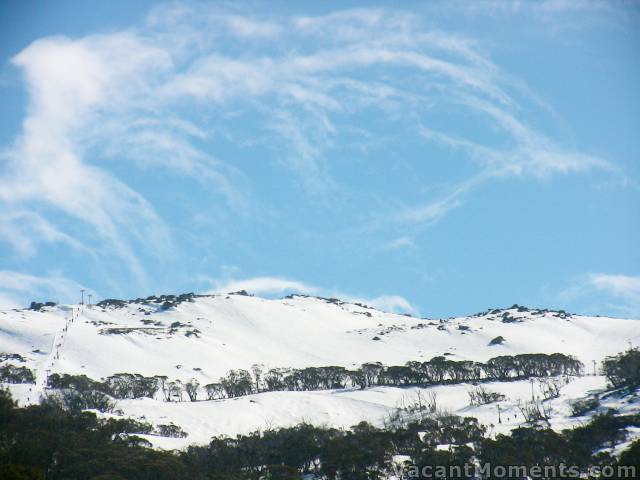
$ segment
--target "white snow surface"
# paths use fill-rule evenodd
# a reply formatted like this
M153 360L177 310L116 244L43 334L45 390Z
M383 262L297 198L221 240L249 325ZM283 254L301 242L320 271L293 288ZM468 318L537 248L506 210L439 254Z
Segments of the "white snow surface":
M202 296L164 311L155 304L131 303L119 308L77 305L46 307L41 311L22 310L0 311L0 352L21 354L27 362L7 361L30 368L36 375L36 385L9 385L20 404L36 403L44 391L45 372L87 375L95 380L123 372L165 376L186 381L195 378L202 385L218 381L229 369L249 369L255 363L270 367L338 366L353 368L371 360L398 366L410 360L427 360L446 353L448 359L484 361L497 356L524 353L562 353L578 357L592 374L594 363L640 342L640 320L571 315L566 318L556 312L503 310L472 316L440 320L420 319L376 310L365 306L304 296L275 300L235 294ZM530 381L484 384L488 389L505 394L508 398L500 403L502 423L498 423L496 404L470 408L467 392L472 386L463 384L431 387L427 389L382 387L368 389L308 392L267 392L234 399L172 403L155 399L119 400L117 406L125 415L158 424L174 422L189 434L183 439L146 436L155 445L162 448L183 448L190 444L205 444L212 435L234 435L261 429L294 425L303 421L346 428L365 420L380 426L395 409L413 401L418 391L436 390L440 406L460 415L475 416L495 433L507 431L521 423L516 406L517 401L532 398ZM569 418L569 401L606 389L606 380L599 375L572 379L562 390L560 398L551 401L553 428L562 429L585 419ZM608 399L610 406L636 412L640 403ZM504 336L504 344L489 346L491 339ZM517 320L505 324L502 320L504 313Z

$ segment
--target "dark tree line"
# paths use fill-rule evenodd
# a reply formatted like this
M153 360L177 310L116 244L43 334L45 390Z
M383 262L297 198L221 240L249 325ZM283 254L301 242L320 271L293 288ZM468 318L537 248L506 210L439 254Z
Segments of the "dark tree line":
M379 362L364 363L360 368L351 370L338 366L295 368L274 368L266 370L260 365L254 365L250 371L242 369L231 370L217 382L201 386L195 378L187 382L171 381L165 376L146 377L138 374L121 373L110 376L102 381L95 381L83 375L54 374L49 377L48 386L54 389L68 389L83 392L96 391L117 399L154 398L160 391L165 401L175 401L232 398L261 392L282 391L307 391L350 388L367 388L375 386L424 386L470 382L519 380L534 377L545 377L563 375L580 375L584 369L582 363L573 357L558 353L552 354L528 354L495 357L486 362L456 361L440 356L424 362L411 361L401 366L385 366Z
M254 365L254 377L246 370L233 370L217 384L208 385L209 390L232 397L265 391L300 391L347 388L351 387L366 388L374 386L424 386L467 382L520 380L535 377L543 377L563 375L581 375L584 368L582 363L574 357L558 353L552 354L526 354L495 357L485 363L480 362L447 360L443 355L424 362L410 361L401 366L385 366L379 362L364 363L359 369L351 370L339 366L295 368L275 368L257 373Z
M48 387L56 389L71 389L79 391L85 391L96 390L118 399L133 399L145 397L154 397L161 384L160 377L146 377L139 374L119 373L108 377L102 382L91 379L84 375L53 374L48 377Z

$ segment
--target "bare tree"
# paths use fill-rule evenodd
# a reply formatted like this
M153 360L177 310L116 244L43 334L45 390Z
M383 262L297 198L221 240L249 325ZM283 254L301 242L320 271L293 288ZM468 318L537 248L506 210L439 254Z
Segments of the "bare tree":
M170 392L168 388L167 383L168 377L166 376L156 376L157 379L160 387L160 389L162 392L164 401L166 402L170 401Z
M429 412L434 413L438 410L437 393L435 390L430 390L427 392L426 405Z
M476 386L475 388L467 392L469 396L471 406L477 406L484 405L497 402L505 399L505 395L487 390L484 386Z
M175 380L177 381L168 382L167 387L169 394L169 402L174 400L182 402L183 400L183 386L181 380Z
M193 377L190 381L185 384L185 389L189 398L191 402L195 402L197 400L198 390L200 385L198 381L194 378Z
M550 425L551 409L549 405L539 401L524 402L518 401L518 408L527 424L534 425L542 423L548 426Z
M539 378L538 381L540 390L545 401L546 400L553 399L559 397L561 388L565 386L569 381L565 378Z
M224 388L221 383L213 383L205 385L205 389L207 393L208 400L219 399L224 398Z
M254 364L251 366L251 370L253 374L255 383L255 392L258 393L261 391L260 385L261 383L262 377L264 370L264 365L260 364Z

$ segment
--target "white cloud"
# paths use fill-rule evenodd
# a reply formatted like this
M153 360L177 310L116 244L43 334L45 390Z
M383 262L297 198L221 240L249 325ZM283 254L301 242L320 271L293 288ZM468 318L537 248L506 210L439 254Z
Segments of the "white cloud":
M313 193L333 186L323 161L338 134L352 125L336 125L333 119L335 115L354 113L369 108L385 111L393 107L405 114L432 102L431 98L442 88L474 92L501 104L509 104L513 101L502 88L498 71L490 60L476 51L472 42L460 36L425 28L420 17L407 13L381 9L354 9L317 17L294 17L292 21L296 29L288 32L283 27L271 29L279 38L268 53L252 54L253 49L247 44L247 53L242 56L230 57L220 52L204 52L187 64L187 68L170 77L160 90L162 96L173 100L187 96L201 102L212 102L218 108L237 108L245 102L265 116L267 128L277 136L268 139L269 145L285 143L283 158L300 177L306 190ZM193 13L183 8L167 10L166 15L175 30L189 29L188 22L176 28L176 22L192 20ZM406 68L421 76L420 81L409 88L400 77L390 76L386 70L395 67ZM297 35L314 37L314 46L292 51L278 49L283 37L295 45ZM209 24L221 21L215 10L204 17ZM159 8L154 15L156 24L162 16ZM279 24L287 25L286 16ZM366 71L366 80L361 79Z
M557 30L586 26L595 21L608 21L613 22L628 21L637 14L632 8L628 8L634 2L614 2L594 0L550 0L534 1L508 0L489 0L479 3L462 0L450 0L444 3L454 12L463 12L469 15L480 16L503 14L511 17L515 14L520 14L530 19L544 22L547 27L547 31L541 30L542 34L556 33Z
M15 295L9 294L4 292L0 292L0 310L7 310L24 308L25 306L24 302L19 298Z
M264 17L259 18L238 13L230 13L223 8L208 4L199 4L192 2L170 3L162 3L151 10L147 17L145 26L152 31L162 36L163 40L183 47L190 44L191 47L206 48L208 44L221 42L230 37L261 42L277 36L283 31L283 25L276 20Z
M587 308L597 313L604 311L614 311L625 317L640 319L640 276L633 276L621 274L597 273L590 273L575 278L568 287L560 291L559 297L564 301L572 302L583 305L587 305Z
M589 283L595 288L599 290L603 290L612 294L617 297L640 307L640 277L616 274L609 274L597 273L588 275Z
M451 211L459 207L463 204L463 197L467 194L481 185L491 177L491 173L487 172L481 172L481 173L446 189L446 193L439 198L424 204L407 208L401 211L395 216L394 220L401 222L419 224L425 226L429 226L435 224Z
M369 298L354 295L314 286L300 281L277 277L264 276L244 279L222 281L207 279L216 286L209 293L229 293L244 290L251 294L266 296L280 295L292 293L307 295L336 298L353 303L361 303L385 311L418 314L418 309L402 296L394 295L385 295Z
M143 284L145 272L138 254L143 248L158 257L171 250L171 231L148 200L126 182L108 171L106 162L120 162L143 169L162 168L195 180L207 191L221 196L225 206L237 213L251 208L251 186L235 160L218 156L213 124L245 115L261 126L248 138L230 138L234 143L255 142L274 149L306 193L333 199L341 186L332 173L341 169L330 162L334 146L359 143L366 149L381 135L361 122L363 116L380 114L391 121L426 117L439 109L463 108L500 133L503 147L485 145L451 132L415 131L428 139L462 151L478 165L479 172L451 186L441 196L402 208L376 214L385 218L376 224L401 223L430 226L463 204L470 192L494 178L517 175L535 178L613 168L606 160L563 146L526 123L529 103L540 104L524 84L500 69L475 39L434 29L425 16L391 9L373 8L350 9L312 17L244 14L217 6L194 4L172 4L155 7L143 25L123 31L80 38L52 37L35 41L12 60L24 75L30 100L21 135L1 154L7 166L0 174L0 199L12 230L3 236L22 256L34 256L39 242L60 243L80 251L98 237L102 244L91 246L94 256L106 251L127 265ZM72 231L67 222L56 223L40 211L41 206L81 224ZM15 226L19 215L29 224Z
M29 104L21 135L1 155L7 166L0 174L0 203L11 218L22 216L31 225L14 228L3 237L22 255L34 255L39 242L61 241L77 249L81 243L77 234L71 234L68 226L63 228L43 219L33 207L44 207L82 222L84 226L76 230L103 243L98 247L92 246L95 256L114 255L133 272L139 282L145 283L145 273L136 251L143 245L146 253L159 256L171 250L171 231L144 197L97 163L103 158L125 158L146 168L161 166L194 178L221 193L233 207L243 208L245 200L228 178L238 175L236 171L195 147L190 137L202 138L205 132L182 118L165 116L160 123L157 116L156 83L174 67L170 51L132 32L118 32L74 40L63 37L53 37L36 41L12 59L13 64L23 71L29 95Z
M157 49L143 45L130 35L115 34L76 42L64 38L53 38L36 41L13 59L13 63L23 70L27 83L30 99L22 134L3 155L8 165L7 171L0 178L0 200L9 207L35 204L46 205L89 225L114 253L127 263L140 279L144 277L143 270L125 237L127 232L142 241L147 236L149 245L159 247L166 243L168 234L160 219L143 197L116 178L97 166L87 164L83 158L83 147L78 141L79 131L100 108L126 103L121 82L126 81L132 90L143 83L142 72L159 64L166 64L168 58ZM71 239L70 234L58 232L58 238ZM118 55L122 51L127 51L127 55Z
M393 295L385 295L367 299L360 300L364 303L375 308L385 311L394 312L404 312L414 314L418 314L417 308L411 304L408 300L401 296Z
M80 289L85 289L89 293L95 296L95 292L74 281L59 275L41 276L36 276L14 271L0 270L0 308L26 308L28 300L70 302L79 303Z
M223 15L222 18L236 35L243 37L262 39L277 36L281 31L280 25L269 21L261 21L239 15Z
M214 288L213 293L229 293L244 290L250 293L258 295L271 294L281 294L287 292L292 292L304 294L314 294L318 292L316 288L301 282L277 277L255 277L242 280L233 280L220 284Z
M412 223L419 223L427 226L436 223L450 211L463 205L464 197L482 185L494 179L514 176L544 179L563 174L582 173L597 169L612 172L618 171L617 167L605 159L561 147L554 141L525 124L503 106L465 94L461 102L469 108L487 115L507 136L508 142L503 146L485 145L472 140L441 132L420 125L418 133L429 142L435 142L450 149L462 151L480 167L480 172L466 180L452 186L441 197L421 205L412 206L394 217Z
M29 258L36 254L37 249L36 242L47 243L61 243L66 245L71 248L91 255L92 251L80 242L69 235L61 231L49 221L42 216L34 212L16 210L0 211L0 239L7 241L19 255L25 258Z
M606 160L574 151L561 148L551 140L517 118L514 113L507 111L503 108L494 104L469 97L463 101L470 107L485 113L495 120L497 126L510 135L513 147L498 148L483 146L470 141L456 140L449 137L448 141L453 146L466 149L481 161L483 160L489 168L499 174L509 174L526 175L534 177L546 177L556 174L579 173L594 169L611 170L615 168Z

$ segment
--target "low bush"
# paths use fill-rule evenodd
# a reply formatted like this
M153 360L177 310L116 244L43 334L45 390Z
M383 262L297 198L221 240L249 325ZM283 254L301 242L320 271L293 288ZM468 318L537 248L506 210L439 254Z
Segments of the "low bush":
M599 401L597 397L590 397L588 398L575 400L570 403L570 407L572 412L572 416L575 417L582 416L596 409L599 405Z

